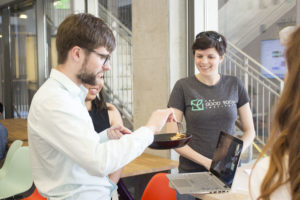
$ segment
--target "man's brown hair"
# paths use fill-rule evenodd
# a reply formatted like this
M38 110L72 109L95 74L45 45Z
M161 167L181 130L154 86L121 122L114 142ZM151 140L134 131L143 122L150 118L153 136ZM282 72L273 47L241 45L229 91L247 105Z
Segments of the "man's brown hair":
M72 14L67 17L60 25L57 32L56 39L56 45L58 56L58 64L64 64L67 58L68 51L75 46L78 46L85 49L90 50L101 47L105 47L107 51L112 52L115 47L115 38L111 30L101 19L94 16L90 14L84 13L78 14Z

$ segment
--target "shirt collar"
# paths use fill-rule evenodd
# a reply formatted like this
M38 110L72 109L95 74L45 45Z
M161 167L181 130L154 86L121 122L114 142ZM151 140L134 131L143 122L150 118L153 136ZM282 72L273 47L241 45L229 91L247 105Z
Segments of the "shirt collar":
M88 90L82 85L81 84L79 88L70 78L69 79L66 75L59 71L55 69L52 69L51 71L50 78L51 78L59 82L62 86L66 88L72 96L79 96L82 101L84 102L85 99L88 92Z

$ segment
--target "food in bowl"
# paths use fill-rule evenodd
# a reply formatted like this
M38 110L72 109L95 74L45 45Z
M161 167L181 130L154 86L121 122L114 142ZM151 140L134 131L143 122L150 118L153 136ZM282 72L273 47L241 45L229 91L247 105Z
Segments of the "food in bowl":
M170 137L171 140L177 140L181 139L186 138L186 134L184 134L177 132L176 135Z
M178 148L183 146L189 142L192 136L192 135L181 134L184 135L183 138L173 140L170 138L178 134L176 133L161 133L163 134L158 134L154 135L154 139L153 143L148 146L153 149L167 149ZM182 137L181 135L180 137Z

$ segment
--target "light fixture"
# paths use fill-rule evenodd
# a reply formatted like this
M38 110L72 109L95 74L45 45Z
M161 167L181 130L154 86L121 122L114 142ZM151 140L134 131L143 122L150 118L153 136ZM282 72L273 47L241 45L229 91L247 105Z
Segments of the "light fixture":
M0 35L0 38L2 38L2 35Z
M21 14L20 13L19 18L23 19L27 19L29 17L25 14Z
M57 6L61 3L59 0L58 0L54 0L53 4L55 8Z

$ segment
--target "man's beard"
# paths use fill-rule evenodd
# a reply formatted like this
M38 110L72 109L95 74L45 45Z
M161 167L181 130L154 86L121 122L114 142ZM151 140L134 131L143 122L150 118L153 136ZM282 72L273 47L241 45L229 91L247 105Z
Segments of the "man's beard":
M76 75L78 79L82 81L82 83L85 83L91 85L96 85L97 83L97 75L92 73L88 73L86 69L87 69L86 64L87 66L87 60L88 60L86 57L81 67L80 72Z
M86 70L81 70L79 74L77 74L77 78L81 80L83 84L84 83L91 85L96 85L96 75L92 73L87 73Z

